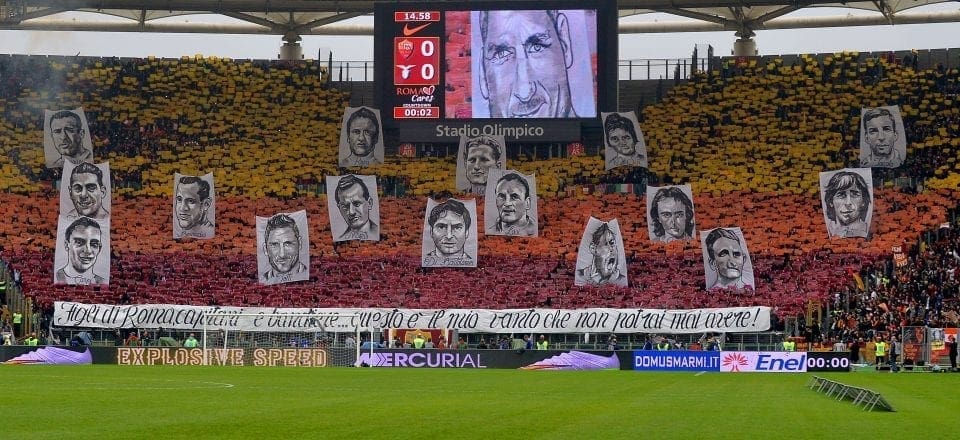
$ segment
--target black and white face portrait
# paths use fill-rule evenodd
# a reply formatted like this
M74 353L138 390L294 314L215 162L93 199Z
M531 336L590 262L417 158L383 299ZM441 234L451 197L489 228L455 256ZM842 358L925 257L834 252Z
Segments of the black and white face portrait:
M424 229L422 245L422 267L477 267L477 246L476 203L474 199L467 200L449 199L441 203L428 198L424 221Z
M597 23L596 14L583 10L492 10L471 12L471 67L473 72L471 102L473 118L572 118L597 116L595 72L591 60L597 53L596 39L587 36L595 35Z
M47 168L61 168L65 162L83 163L94 161L92 142L86 118L82 108L72 110L44 111L44 137L43 141L45 158L45 164Z
M868 237L872 220L873 200L872 171L868 168L846 168L839 171L823 172L819 173L821 202L829 237L847 238L852 237Z
M695 236L695 214L691 185L678 185L680 186L647 187L646 197L648 230L650 241L668 242L676 240L692 240Z
M898 106L887 106L872 108L862 108L860 122L860 167L872 167L895 168L901 165L906 155L906 139L902 118Z
M380 110L367 107L347 107L343 117L339 148L339 167L363 167L384 163L384 149Z
M614 219L608 222L604 222L591 216L579 245L574 283L578 286L587 285L594 286L607 285L628 286L627 270L625 257L624 246L618 220Z
M275 284L309 280L309 242L306 211L302 210L292 213L280 213L268 218L256 216L257 232L257 242L258 278L261 284Z
M484 212L485 234L490 235L500 235L534 237L538 236L537 215L537 201L536 180L534 175L528 176L512 170L490 169L484 201L486 206Z
M729 228L717 228L701 232L701 243L707 289L738 289L755 286L754 273L746 242L739 226Z
M173 219L173 239L189 238L206 239L212 238L215 233L215 198L213 174L209 173L202 176L192 176L175 173L174 180Z
M619 113L609 113L603 112L601 116L603 121L605 154L605 171L621 166L646 168L648 164L648 158L644 139L635 112Z
M111 203L111 181L109 164L105 162L98 164L83 162L76 164L69 161L64 163L60 189L60 212L62 216L73 219L84 216L99 220L107 219L110 215Z
M345 176L327 176L326 181L328 192L328 210L333 238L335 242L355 240L380 241L380 228L379 200L377 192L376 176L347 175Z
M505 136L494 136L482 135L475 137L461 137L459 147L457 159L457 172L456 176L457 190L466 191L476 194L485 194L489 174L491 169L505 169L506 165L505 152Z
M79 285L109 285L110 267L110 217L100 220L84 217L70 219L60 215L58 223L57 238L54 266L54 283L58 284Z

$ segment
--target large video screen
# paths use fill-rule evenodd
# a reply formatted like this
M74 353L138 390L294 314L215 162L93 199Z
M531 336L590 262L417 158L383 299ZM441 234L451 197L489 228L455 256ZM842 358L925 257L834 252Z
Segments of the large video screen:
M593 120L603 111L616 111L616 3L608 0L597 2L550 1L546 2L377 2L375 8L376 96L387 128L403 128L403 121L443 121L454 124L475 120L481 123L497 122L511 126L530 120L552 121Z

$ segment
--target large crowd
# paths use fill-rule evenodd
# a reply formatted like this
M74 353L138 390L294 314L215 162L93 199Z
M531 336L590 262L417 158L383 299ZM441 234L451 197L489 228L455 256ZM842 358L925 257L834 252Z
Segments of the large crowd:
M960 83L958 68L922 68L892 57L846 53L831 57L802 56L790 64L774 57L700 74L672 89L663 102L646 106L640 116L650 154L649 170L621 169L605 172L602 157L592 155L564 158L517 157L508 167L537 175L542 204L538 221L543 231L539 239L482 238L478 269L440 272L418 268L423 198L454 188L453 157L394 158L371 170L393 190L383 199L384 240L376 244L332 244L325 204L324 176L342 173L335 163L340 118L350 96L328 84L318 62L281 63L188 57L177 60L0 56L0 176L3 205L17 207L0 231L4 244L0 256L18 270L24 292L44 311L56 301L343 307L633 307L688 308L760 304L775 306L779 318L802 315L810 302L830 311L823 327L809 324L810 338L844 339L894 334L905 325L956 326L958 243L956 229L960 112L955 104ZM110 161L114 182L114 276L109 287L65 287L51 284L55 238L58 171L42 166L42 110L81 107L87 112L98 160ZM817 194L816 172L857 165L859 108L895 104L902 109L908 145L907 161L900 169L875 169L877 223L870 239L829 240L825 235ZM705 290L699 242L656 244L649 242L641 191L603 192L622 183L691 183L696 198L698 229L735 225L743 227L757 273L757 287L742 294L718 294ZM304 207L310 213L314 275L300 286L258 287L250 246L255 242L252 216ZM629 288L588 288L572 286L577 244L586 214L621 219L631 280ZM206 242L168 240L173 172L216 174L219 236ZM896 268L890 255L892 246L904 246L908 264Z

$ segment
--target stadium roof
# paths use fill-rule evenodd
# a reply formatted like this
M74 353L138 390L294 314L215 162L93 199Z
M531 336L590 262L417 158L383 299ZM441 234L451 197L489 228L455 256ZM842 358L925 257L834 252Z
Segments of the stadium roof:
M338 22L372 13L374 1L280 0L0 0L0 29L19 30L151 32L283 35L287 41L298 41L301 35L372 35L372 25L345 25ZM657 12L693 19L673 22L638 22L620 21L620 33L734 31L741 37L752 37L755 30L845 26L960 22L960 10L928 13L903 13L909 9L934 4L952 2L941 0L887 0L838 2L822 0L618 0L621 18ZM784 16L798 10L817 7L847 8L872 11L877 14L790 18ZM216 14L238 20L231 22L174 22L159 19L193 14ZM58 14L73 11L97 13L103 18L57 18Z

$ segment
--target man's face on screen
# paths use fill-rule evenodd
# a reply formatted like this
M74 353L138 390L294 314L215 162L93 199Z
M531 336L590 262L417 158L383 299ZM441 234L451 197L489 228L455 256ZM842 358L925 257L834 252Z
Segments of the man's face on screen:
M658 202L656 207L658 218L666 234L675 239L680 239L685 238L687 218L687 211L686 207L681 201L671 197L665 197Z
M871 149L873 154L884 157L891 155L898 136L894 122L892 118L886 115L873 118L865 122L865 128L866 140Z
M348 127L348 140L350 149L355 156L364 157L370 155L373 151L377 135L377 128L375 122L365 117L358 117L352 121Z
M726 282L738 280L741 276L746 259L746 255L738 241L725 237L720 237L713 245L715 269L719 277Z
M500 168L493 147L481 144L473 147L468 150L465 160L466 170L466 176L469 182L474 185L486 185L488 178L490 168L495 167Z
M69 260L74 270L78 273L84 273L92 269L100 252L102 247L101 236L101 231L97 228L86 226L79 226L74 229L66 240L66 247Z
M91 173L75 173L71 176L70 189L70 198L78 214L82 216L94 217L102 207L103 198L106 196L105 188L99 184L97 176Z
M296 268L299 262L300 246L300 242L294 229L290 227L284 227L270 231L267 237L265 245L265 250L271 265L276 272L285 274Z
M607 135L608 144L621 155L626 156L633 156L636 152L636 140L630 132L622 128L613 128Z
M830 202L835 210L837 219L842 225L849 225L860 220L864 202L864 195L857 185L852 185L851 187L837 191Z
M210 205L210 199L202 200L199 195L200 189L200 184L196 183L185 184L181 183L177 187L175 198L175 205L176 215L179 226L183 229L191 229L197 227L205 221L206 212Z
M612 231L605 231L598 242L591 244L591 252L593 253L594 267L600 274L603 279L608 279L617 271L619 264L619 255L616 243L616 238Z
M81 125L79 117L74 115L50 120L50 126L51 136L55 147L61 155L73 158L78 157L82 152L82 140L84 131Z
M449 258L463 251L469 232L466 227L466 223L463 216L448 210L443 212L431 228L431 233L436 249L438 255Z
M339 196L337 206L340 213L347 224L349 229L354 230L358 230L368 224L370 211L372 207L372 201L364 198L363 188L359 184L354 184L342 190L337 189Z
M482 49L482 60L486 85L489 96L490 116L510 118L525 117L566 117L572 111L565 53L570 50L569 34L565 16L558 14L556 19L541 11L492 11L486 14L487 30Z
M530 201L522 184L513 180L502 180L496 187L496 198L495 202L499 213L499 217L502 222L507 225L514 225L526 216L530 205Z

